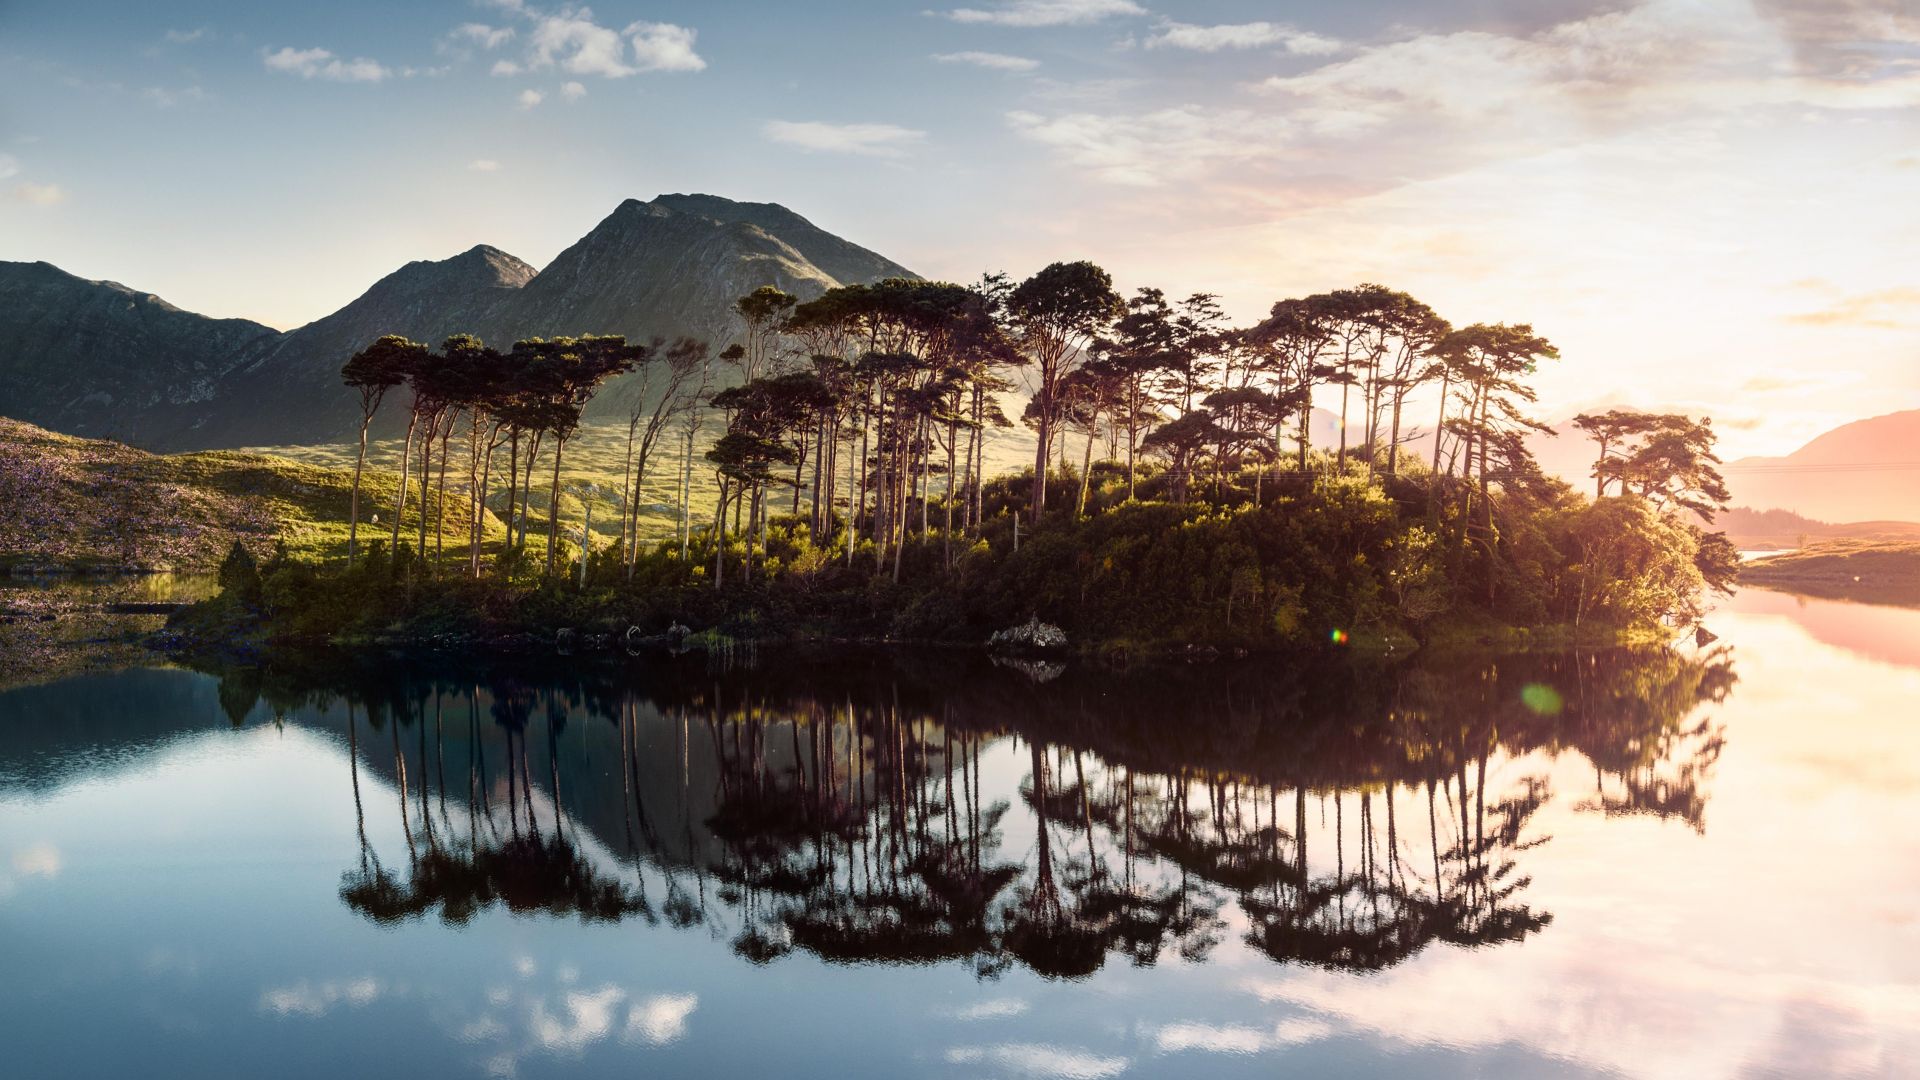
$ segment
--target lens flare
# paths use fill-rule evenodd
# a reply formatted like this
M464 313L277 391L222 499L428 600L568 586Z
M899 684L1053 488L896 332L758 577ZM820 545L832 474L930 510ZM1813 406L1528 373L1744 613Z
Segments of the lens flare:
M1521 689L1520 698L1523 705L1535 714L1542 716L1556 716L1562 712L1564 705L1563 699L1559 692L1552 687L1542 683L1529 683Z
M1347 644L1349 640L1349 636L1347 632L1339 628L1335 628L1330 631L1329 639L1332 644L1339 645Z

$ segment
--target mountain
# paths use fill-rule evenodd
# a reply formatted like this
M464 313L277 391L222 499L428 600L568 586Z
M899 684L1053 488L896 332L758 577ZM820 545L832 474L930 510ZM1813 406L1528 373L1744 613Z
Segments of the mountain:
M452 334L479 331L506 299L526 285L537 273L530 265L498 249L483 244L445 260L412 262L387 276L339 311L279 336L274 343L236 369L220 388L226 401L234 403L261 403L261 408L221 408L202 415L197 426L165 444L199 447L260 445L307 441L335 441L352 431L358 417L356 400L340 385L338 370L346 358L383 334L395 333L436 345ZM277 402L309 403L298 416L271 405Z
M338 370L347 357L384 333L436 344L453 333L472 332L498 347L532 336L619 334L638 340L691 334L724 348L737 327L730 307L739 296L769 284L809 300L832 287L916 275L885 257L824 231L786 207L697 194L669 194L647 202L627 200L542 270L485 244L448 259L407 263L334 314L283 334L250 321L208 319L110 282L86 282L46 264L0 263L0 414L62 431L111 436L148 449L170 450L345 441L358 417L354 396L339 384ZM602 414L618 408L623 396L616 382L597 405ZM390 430L399 410L388 409L380 427Z
M0 412L74 434L111 437L134 442L159 441L204 415L231 371L269 347L280 335L270 327L242 319L215 319L182 310L157 297L114 282L85 280L46 263L0 262Z
M489 341L585 332L623 334L633 339L691 334L721 345L734 327L733 301L768 283L808 300L835 286L915 275L897 264L824 232L785 208L767 204L746 204L704 195L668 195L647 203L629 199L501 305L487 325ZM813 261L810 251L839 273Z
M1762 509L1785 509L1818 520L1839 522L1920 521L1920 410L1908 410L1850 423L1823 434L1785 457L1749 457L1728 462L1724 469L1736 504Z

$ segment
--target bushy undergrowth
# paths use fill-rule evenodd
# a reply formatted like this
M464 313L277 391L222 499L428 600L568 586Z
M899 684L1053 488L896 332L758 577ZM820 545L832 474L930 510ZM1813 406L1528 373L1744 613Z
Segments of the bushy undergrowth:
M1317 640L1424 640L1448 627L1571 625L1593 633L1687 622L1709 583L1730 581L1730 552L1640 500L1619 498L1592 503L1557 484L1503 498L1488 523L1463 522L1419 480L1324 479L1303 491L1268 491L1257 506L1250 485L1223 485L1192 503L1129 500L1110 475L1077 520L1067 500L1014 546L1009 511L1019 511L1023 482L1017 475L990 485L981 537L948 536L935 527L883 561L864 539L848 550L844 522L814 543L803 521L777 520L747 570L744 542L729 538L722 587L714 586L715 549L696 542L684 560L671 542L641 552L629 569L611 547L594 553L581 584L578 562L547 579L536 553L485 559L477 580L463 560L423 565L403 543L397 559L379 543L351 568L279 555L258 567L258 586L239 585L176 619L176 629L206 637L243 632L271 639L344 642L551 634L560 627L617 634L632 625L654 634L676 624L742 638L795 637L981 642L993 631L1034 617L1061 626L1080 647L1277 647Z

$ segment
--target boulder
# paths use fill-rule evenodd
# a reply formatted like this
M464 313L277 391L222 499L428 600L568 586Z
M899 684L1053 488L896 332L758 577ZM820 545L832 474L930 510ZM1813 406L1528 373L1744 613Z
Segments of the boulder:
M988 649L999 651L1021 653L1050 652L1064 650L1068 644L1067 636L1059 627L1039 621L1036 615L1025 624L996 631L987 642Z

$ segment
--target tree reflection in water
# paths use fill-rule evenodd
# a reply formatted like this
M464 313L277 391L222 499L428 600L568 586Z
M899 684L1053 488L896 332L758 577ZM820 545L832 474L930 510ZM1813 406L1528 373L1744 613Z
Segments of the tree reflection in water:
M1735 684L1730 653L1659 649L1390 665L1340 658L1299 665L1224 665L1137 674L1074 670L1043 682L983 662L866 657L715 673L692 661L538 679L469 673L439 679L373 669L228 672L237 696L265 695L276 711L330 724L343 711L361 853L340 887L344 903L381 924L434 915L456 926L495 905L514 913L708 927L757 964L799 949L836 963L964 963L986 976L1017 963L1049 977L1085 977L1114 957L1149 966L1168 953L1200 961L1227 931L1229 904L1244 914L1248 942L1277 961L1359 971L1390 968L1437 940L1474 948L1525 938L1552 919L1527 904L1526 853L1549 840L1533 822L1553 797L1546 767L1571 752L1592 765L1593 789L1570 794L1576 810L1661 816L1704 831L1708 781L1724 740L1708 713ZM367 837L366 771L392 786L406 868L384 864Z

